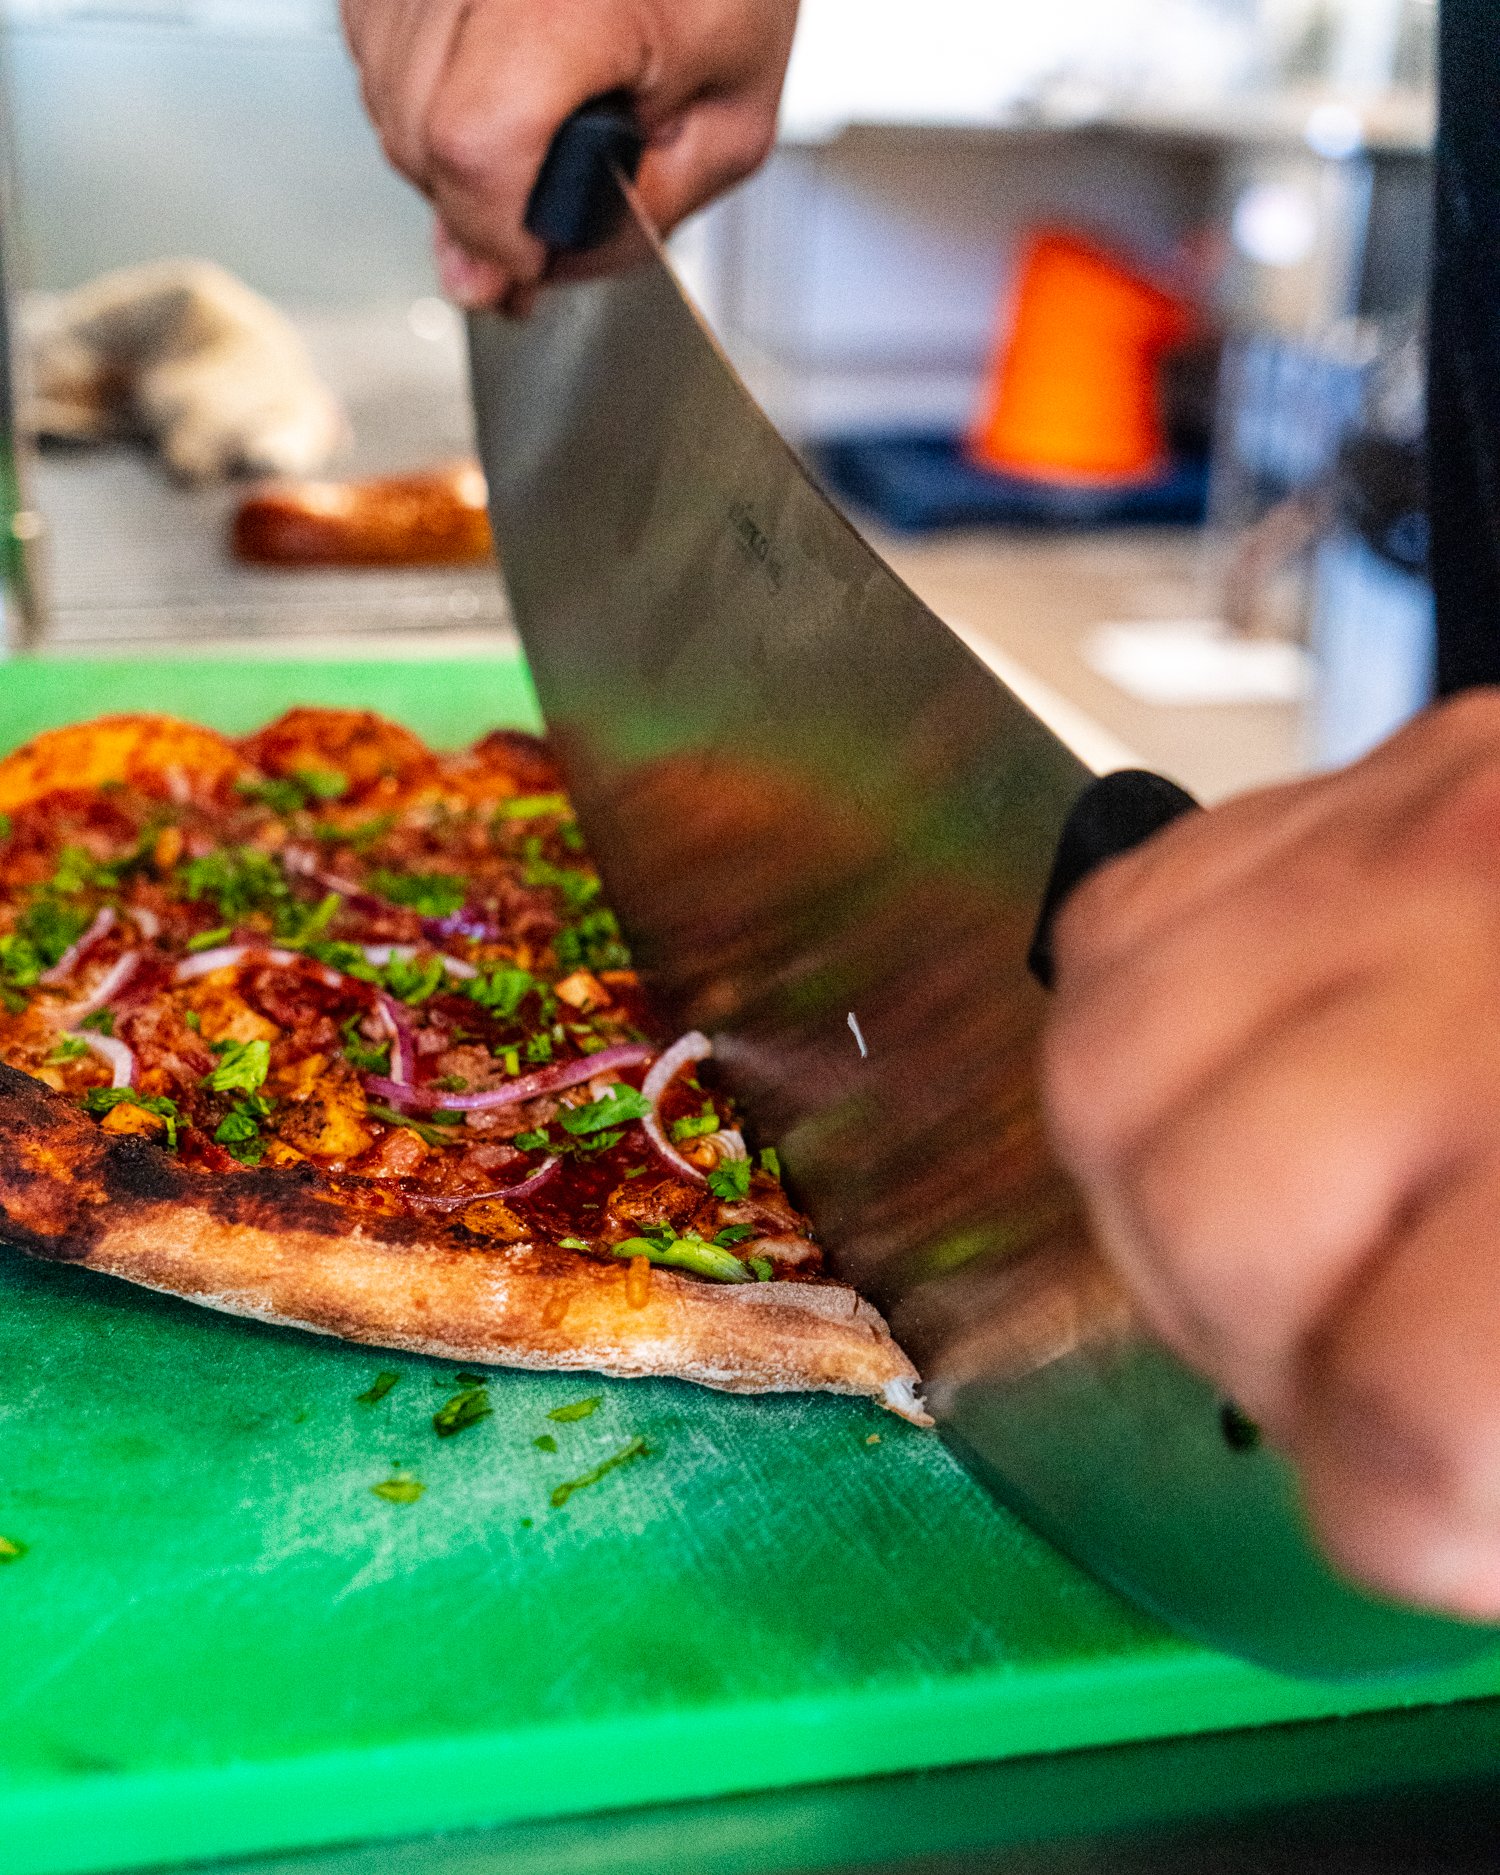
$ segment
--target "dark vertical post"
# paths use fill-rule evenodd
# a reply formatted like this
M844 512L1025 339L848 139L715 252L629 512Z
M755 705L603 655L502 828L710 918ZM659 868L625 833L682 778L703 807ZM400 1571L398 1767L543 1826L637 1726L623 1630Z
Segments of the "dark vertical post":
M1437 609L1437 689L1443 696L1474 685L1500 681L1500 7L1495 0L1440 0L1439 111L1429 373L1429 462L1433 576Z

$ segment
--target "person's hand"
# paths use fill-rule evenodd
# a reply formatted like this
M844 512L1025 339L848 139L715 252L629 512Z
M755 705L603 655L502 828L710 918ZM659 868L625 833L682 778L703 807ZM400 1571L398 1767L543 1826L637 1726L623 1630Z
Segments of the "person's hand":
M663 231L757 166L769 149L795 22L797 0L342 0L343 20L371 116L390 161L431 199L438 214L437 255L445 291L465 305L503 304L523 312L542 276L547 251L523 227L524 209L547 149L563 120L587 99L615 89L627 89L648 142L636 185L649 216ZM630 251L626 237L588 258L589 270L618 263Z
M1376 1590L1473 1617L1500 1617L1500 692L1490 691L1433 710L1363 762L1341 773L1255 794L1180 822L1088 881L1068 904L1054 934L1058 994L1046 1045L1045 1081L1054 1139L1085 1194L1097 1231L1157 1332L1255 1418L1299 1466L1313 1525L1334 1561Z

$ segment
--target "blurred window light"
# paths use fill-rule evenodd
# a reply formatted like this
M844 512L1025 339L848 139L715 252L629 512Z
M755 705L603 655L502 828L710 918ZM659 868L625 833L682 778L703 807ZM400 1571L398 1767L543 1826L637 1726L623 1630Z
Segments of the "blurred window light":
M1311 256L1317 240L1318 220L1316 205L1309 191L1288 182L1261 181L1244 188L1234 205L1231 227L1235 247L1249 259L1263 266L1285 269L1299 266Z
M1359 113L1348 105L1334 102L1326 102L1315 107L1309 114L1304 130L1305 143L1314 153L1329 160L1342 161L1357 155L1364 146L1364 127Z

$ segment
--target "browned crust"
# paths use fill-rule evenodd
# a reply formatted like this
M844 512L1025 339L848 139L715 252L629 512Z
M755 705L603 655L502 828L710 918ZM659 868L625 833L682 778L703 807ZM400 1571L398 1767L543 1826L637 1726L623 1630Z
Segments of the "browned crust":
M558 1250L481 1248L462 1226L363 1214L341 1204L311 1175L271 1170L221 1176L184 1166L150 1141L105 1135L52 1090L0 1063L0 1231L31 1256L71 1262L225 1311L356 1341L464 1361L537 1368L583 1369L624 1376L667 1375L735 1392L821 1390L872 1396L906 1416L920 1419L915 1372L876 1311L841 1284L774 1283L725 1287L654 1269L639 1307L633 1305L626 1269Z
M90 722L47 731L0 760L0 811L12 811L58 790L92 789L111 783L129 783L155 794L184 788L200 798L210 799L244 771L244 762L232 743L216 732L168 716L137 714L102 717Z

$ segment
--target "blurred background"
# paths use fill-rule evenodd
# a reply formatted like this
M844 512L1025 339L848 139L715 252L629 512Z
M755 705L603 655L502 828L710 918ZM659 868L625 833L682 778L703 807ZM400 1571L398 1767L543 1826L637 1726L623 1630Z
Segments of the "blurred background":
M1420 454L1436 6L1417 0L805 0L775 155L757 179L678 233L673 249L691 289L775 421L896 568L1016 686L1071 722L1101 761L1129 752L1210 797L1356 755L1424 702L1432 638ZM34 334L70 294L116 269L171 257L215 261L286 314L346 417L333 478L393 474L463 458L470 445L461 322L436 293L424 203L386 168L363 116L331 0L7 0L4 11L10 158L4 260L24 430ZM98 445L25 441L18 452L9 642L58 652L348 642L411 655L494 644L508 629L492 566L480 558L398 568L252 564L229 548L243 480L183 482L130 435Z

